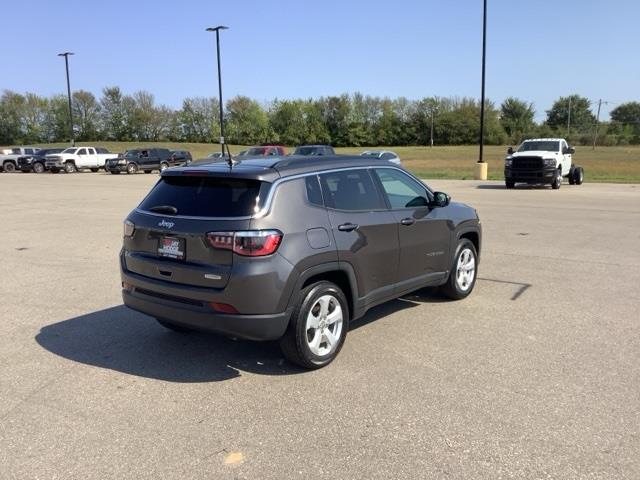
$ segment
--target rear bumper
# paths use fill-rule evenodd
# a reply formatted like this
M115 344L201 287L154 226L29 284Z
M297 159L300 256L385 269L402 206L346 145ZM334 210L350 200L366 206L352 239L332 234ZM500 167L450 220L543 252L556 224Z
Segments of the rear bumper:
M216 312L205 302L184 296L183 288L170 287L164 282L151 279L123 270L121 274L122 281L129 285L122 291L123 301L126 306L132 309L170 323L198 330L222 334L250 340L275 340L283 336L288 325L291 314L290 309L284 312L272 314L224 314Z
M512 168L504 168L504 174L505 180L517 182L534 183L552 183L557 174L557 169L554 167L547 167L542 169L522 170L515 170Z

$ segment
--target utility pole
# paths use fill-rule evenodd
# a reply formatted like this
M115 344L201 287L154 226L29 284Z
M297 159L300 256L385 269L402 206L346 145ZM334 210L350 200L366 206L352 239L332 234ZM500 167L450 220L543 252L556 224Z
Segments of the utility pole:
M571 96L569 96L568 103L568 108L567 127L567 140L568 140L570 133L571 112Z
M70 139L72 146L75 146L74 130L73 125L72 101L71 96L70 83L69 74L68 55L75 55L71 52L65 52L63 53L59 53L58 56L62 56L65 58L66 76L68 96L69 119Z
M599 123L599 119L601 108L602 102L603 104L602 99L599 99L598 104L597 114L595 128L594 127L593 147L592 149L595 150L597 138Z
M431 116L430 137L430 147L432 148L434 145L434 118L437 108L433 105L431 109Z

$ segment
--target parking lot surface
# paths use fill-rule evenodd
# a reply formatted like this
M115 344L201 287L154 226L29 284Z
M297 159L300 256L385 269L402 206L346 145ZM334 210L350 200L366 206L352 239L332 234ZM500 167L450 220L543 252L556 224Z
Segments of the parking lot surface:
M639 479L640 471L640 186L599 184L507 190L499 182L433 181L429 185L477 208L483 222L484 241L477 288L467 300L450 303L429 289L379 307L352 325L341 354L331 366L311 373L291 366L282 359L277 344L236 341L205 334L176 334L121 305L117 256L121 242L122 221L158 176L88 174L0 174L0 279L0 479L56 478L337 479L419 478Z

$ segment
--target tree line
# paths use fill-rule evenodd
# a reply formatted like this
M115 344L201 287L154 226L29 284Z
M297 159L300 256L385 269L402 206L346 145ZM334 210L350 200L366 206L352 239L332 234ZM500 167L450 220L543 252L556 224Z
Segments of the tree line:
M265 104L242 95L227 100L224 110L226 142L234 144L257 144L269 142L293 145L314 143L351 146L430 145L432 137L435 145L457 145L478 143L480 102L472 98L430 97L418 100L382 98L355 93L309 99L276 99ZM142 90L128 95L116 86L104 88L100 98L85 90L73 91L72 102L75 137L81 141L165 141L215 143L219 141L219 104L216 98L193 97L184 99L179 109L157 104L153 94ZM499 107L489 100L485 105L485 144L517 144L524 138L558 136L567 137L573 144L591 144L595 135L598 145L640 144L640 103L631 101L618 106L610 112L611 121L597 123L590 100L578 95L572 95L556 100L542 123L536 123L534 105L518 98L507 98ZM46 98L33 93L22 94L6 89L0 97L0 145L37 144L69 141L68 99L63 94Z

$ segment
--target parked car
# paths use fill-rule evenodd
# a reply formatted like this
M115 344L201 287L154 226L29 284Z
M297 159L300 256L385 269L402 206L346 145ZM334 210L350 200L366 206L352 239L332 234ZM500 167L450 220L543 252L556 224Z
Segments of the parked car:
M209 153L206 158L211 159L221 159L224 155L221 153L223 152L211 152L213 153Z
M179 150L171 149L171 158L170 165L188 165L192 160L192 156L190 152L185 150Z
M105 148L97 147L70 147L57 154L49 154L45 156L45 168L49 170L53 173L57 173L63 169L66 173L73 173L81 170L88 169L95 172L104 167L106 160L114 155Z
M123 302L130 308L156 318L159 323L172 330L205 330L253 340L279 340L283 353L291 361L307 368L319 368L331 362L341 349L351 321L363 316L369 308L427 286L439 286L451 299L463 299L472 292L477 276L482 233L475 208L451 202L447 194L434 191L408 172L386 161L352 156L333 156L316 159L288 157L246 159L234 167L219 162L166 170L144 200L126 217L120 259Z
M570 184L581 185L584 179L584 172L582 167L573 164L572 156L575 152L574 148L569 146L566 140L562 138L541 138L525 140L516 151L509 147L504 167L505 186L509 189L514 188L516 183L539 184L550 184L553 189L559 189L563 181L563 177L567 177Z
M133 174L141 170L146 173L150 173L154 170L164 171L167 168L185 163L185 160L179 156L174 158L171 150L164 148L144 148L138 149L127 150L123 155L108 160L105 165L105 170L113 174L118 174L122 172Z
M42 173L46 171L45 160L46 155L60 153L65 149L61 148L49 148L47 149L40 149L35 153L30 155L22 156L17 159L18 167L21 171L26 173L29 172Z
M296 148L293 155L312 156L320 156L335 155L335 152L332 146L328 145L303 145Z
M38 152L41 148L33 147L10 147L6 148L0 149L0 171L11 173L17 171L18 160L21 156L32 155Z
M279 145L264 145L262 146L258 146L252 147L244 151L239 155L246 156L283 156L287 154L285 148Z
M377 158L389 161L397 165L402 165L399 156L395 153L391 151L379 150L368 150L360 154L361 156L368 157Z

